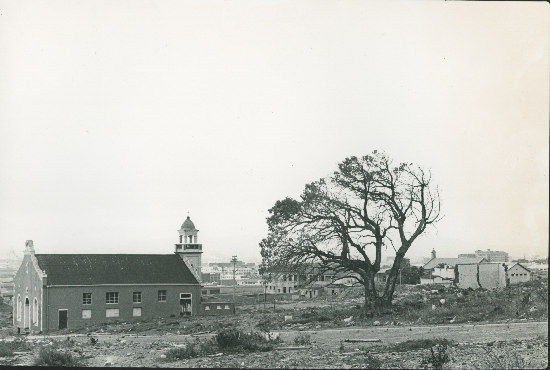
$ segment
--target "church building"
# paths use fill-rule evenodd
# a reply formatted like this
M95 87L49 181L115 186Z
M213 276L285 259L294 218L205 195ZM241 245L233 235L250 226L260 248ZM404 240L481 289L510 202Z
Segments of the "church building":
M201 314L201 264L202 244L198 244L197 235L198 231L188 216L179 231L179 243L175 244L174 254L36 254L34 248L33 241L27 239L23 261L14 278L13 324L19 332L46 332L59 329L83 327L88 325L116 321L127 321L163 317Z

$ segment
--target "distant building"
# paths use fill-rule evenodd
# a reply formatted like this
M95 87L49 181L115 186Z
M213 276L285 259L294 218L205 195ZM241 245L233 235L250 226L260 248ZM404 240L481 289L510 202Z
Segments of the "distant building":
M522 282L526 282L531 280L531 271L519 263L517 263L507 270L510 285L517 284Z
M468 258L481 257L485 258L489 262L508 262L509 256L507 252L499 251L492 251L488 248L486 251L480 250L476 250L474 254L459 254L458 257L461 258Z
M456 265L457 271L457 281L455 282L458 287L464 289L475 289L482 288L486 289L505 288L507 285L507 274L503 263L485 263L469 264L460 264Z
M420 281L421 284L439 284L448 286L453 284L455 277L455 269L457 265L464 264L478 264L487 261L482 257L470 257L448 258L437 258L435 250L432 250L431 254L432 258L423 266L424 271Z
M357 280L353 276L354 273L348 272L337 272L331 269L318 264L309 264L298 268L294 270L281 271L272 275L272 279L267 283L266 290L266 294L291 294L300 298L313 298L324 292L328 294L337 294L346 288L357 284Z

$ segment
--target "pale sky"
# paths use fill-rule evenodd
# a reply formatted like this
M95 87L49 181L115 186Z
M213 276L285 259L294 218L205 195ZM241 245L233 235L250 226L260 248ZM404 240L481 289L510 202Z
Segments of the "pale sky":
M206 261L227 260L234 254L245 260L260 261L258 242L267 235L266 212L279 198L300 196L305 184L332 173L343 158L382 149L397 161L413 162L430 169L441 190L444 221L412 245L410 257L428 256L433 247L440 256L450 257L488 248L506 251L517 257L548 254L549 78L550 16L548 3L447 2L281 1L0 1L0 254L23 251L26 239L33 239L37 253L172 253L178 230L188 212L198 229Z

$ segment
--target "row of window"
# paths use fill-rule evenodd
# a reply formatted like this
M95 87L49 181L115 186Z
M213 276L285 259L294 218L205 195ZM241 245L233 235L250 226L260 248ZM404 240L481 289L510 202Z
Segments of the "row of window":
M527 276L527 273L512 273L511 276Z
M117 308L112 308L110 309L106 309L105 312L105 317L109 318L113 318L119 317L119 309ZM83 309L82 312L82 319L91 319L92 317L92 310L88 309ZM141 317L142 313L142 308L140 307L134 307L132 310L133 314L132 312L133 317Z
M313 276L312 274L308 274L307 276L307 280L311 280L313 278L317 281L331 281L335 278L334 277L333 275L319 275ZM298 278L303 281L306 281L306 275L299 275L301 276L295 275L282 275L282 280L285 281L298 281Z
M108 304L119 304L119 292L106 292L106 298L105 302ZM82 305L92 305L92 293L83 293L82 300ZM133 303L142 303L142 292L132 292L132 299ZM158 302L166 302L166 297L167 295L166 290L158 290L157 296Z
M204 310L209 311L207 310L211 310L210 306L209 305L205 305ZM223 309L228 310L230 309L230 306L229 305L225 305ZM222 306L221 305L217 305L216 308L218 310L222 310Z

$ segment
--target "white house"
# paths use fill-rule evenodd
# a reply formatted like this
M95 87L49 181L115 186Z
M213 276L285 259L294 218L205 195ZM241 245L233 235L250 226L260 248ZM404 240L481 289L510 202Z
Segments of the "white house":
M509 268L507 273L508 275L510 285L515 284L521 283L522 282L526 282L531 280L531 271L519 263L517 263L510 268Z

